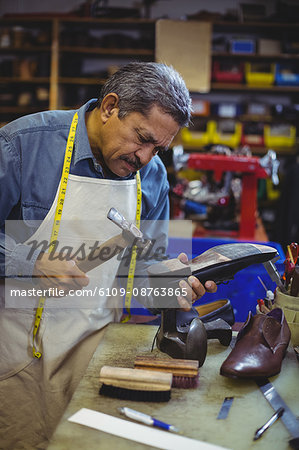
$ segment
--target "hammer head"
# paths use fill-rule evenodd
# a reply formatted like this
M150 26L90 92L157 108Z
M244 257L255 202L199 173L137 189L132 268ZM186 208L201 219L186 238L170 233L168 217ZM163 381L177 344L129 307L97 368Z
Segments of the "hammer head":
M140 229L134 224L129 222L119 211L112 207L107 214L107 218L111 220L115 224L122 230L122 234L125 240L131 245L135 245L139 248L143 248L146 252L152 242L148 239L144 239L144 236Z

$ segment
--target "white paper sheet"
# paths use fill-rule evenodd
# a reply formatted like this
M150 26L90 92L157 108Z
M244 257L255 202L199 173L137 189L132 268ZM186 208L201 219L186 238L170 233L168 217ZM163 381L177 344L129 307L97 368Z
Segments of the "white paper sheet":
M117 418L103 413L88 409L82 408L68 419L69 421L90 427L107 433L162 449L171 450L180 450L183 448L188 448L188 450L223 450L223 447L199 441L185 437L142 425L129 421Z

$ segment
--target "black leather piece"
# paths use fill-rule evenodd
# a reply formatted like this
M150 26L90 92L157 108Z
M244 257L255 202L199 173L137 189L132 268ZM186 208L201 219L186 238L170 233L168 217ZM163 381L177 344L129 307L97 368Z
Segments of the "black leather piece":
M181 327L186 327L186 325L189 325L194 318L198 318L199 316L197 311L194 306L188 311L184 311L180 309L179 308L176 312L176 326L178 330Z
M204 322L209 322L216 319L222 319L230 325L233 325L235 322L235 318L233 308L229 299L220 300L206 304L200 305L195 308L200 318ZM206 311L210 311L209 313L205 314Z

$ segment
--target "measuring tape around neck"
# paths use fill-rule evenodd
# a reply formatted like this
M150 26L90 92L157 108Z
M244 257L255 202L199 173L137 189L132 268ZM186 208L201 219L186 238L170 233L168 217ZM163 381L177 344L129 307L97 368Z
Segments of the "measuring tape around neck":
M132 249L130 264L129 268L128 277L126 288L125 299L125 309L128 314L121 322L124 323L130 320L131 316L131 312L130 309L133 290L134 284L134 277L136 265L137 251L137 247L135 244ZM136 219L136 226L140 229L141 210L142 202L142 196L141 183L140 174L138 170L136 174L137 192L137 196Z
M55 243L57 239L61 220L64 201L65 200L66 190L74 145L75 137L78 121L78 113L75 113L73 117L67 141L62 172L58 197L55 213L54 222L52 228L52 230L49 248L49 253L53 250ZM33 356L38 359L42 356L41 352L36 350L35 345L35 341L37 333L38 332L46 298L44 296L39 298L38 306L36 311L34 327L33 332L33 343L32 348L33 352Z

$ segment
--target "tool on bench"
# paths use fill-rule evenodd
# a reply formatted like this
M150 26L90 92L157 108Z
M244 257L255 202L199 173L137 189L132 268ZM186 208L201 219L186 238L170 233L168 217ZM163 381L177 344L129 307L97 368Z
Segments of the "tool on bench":
M298 450L299 448L299 421L292 411L284 401L268 378L264 378L260 379L255 379L256 383L263 394L265 398L276 412L279 407L284 409L281 419L287 429L292 437L289 443L292 448Z
M284 412L284 408L280 407L263 426L256 430L253 441L254 440L260 439L266 430L272 425L281 417Z

